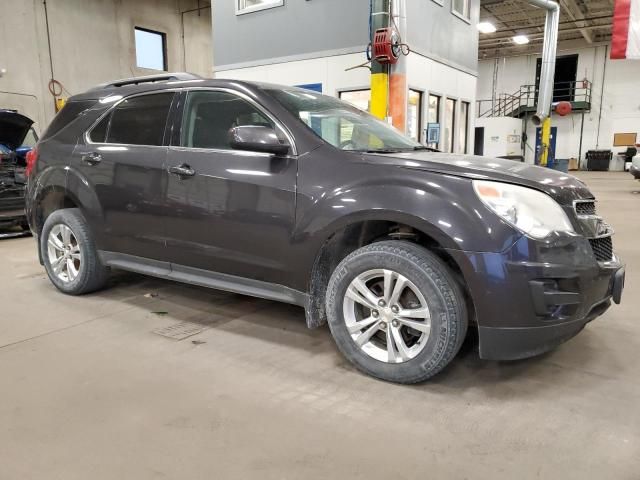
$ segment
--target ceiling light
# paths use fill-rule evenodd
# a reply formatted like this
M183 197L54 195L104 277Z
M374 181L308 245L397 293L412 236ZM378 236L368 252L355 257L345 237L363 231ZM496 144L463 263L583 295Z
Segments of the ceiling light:
M496 27L490 22L485 21L483 22L478 23L477 27L480 32L484 34L496 33Z
M529 38L525 35L517 35L513 37L512 36L512 40L515 44L522 45L528 44L530 42Z

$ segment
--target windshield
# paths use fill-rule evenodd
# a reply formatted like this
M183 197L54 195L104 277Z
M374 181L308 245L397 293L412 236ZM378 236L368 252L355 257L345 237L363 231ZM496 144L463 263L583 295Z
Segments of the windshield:
M335 98L296 88L286 89L277 89L273 88L265 91L275 98L288 110L299 118L321 138L335 147L343 150L385 152L393 152L426 148L405 136L393 127L354 107L349 104Z

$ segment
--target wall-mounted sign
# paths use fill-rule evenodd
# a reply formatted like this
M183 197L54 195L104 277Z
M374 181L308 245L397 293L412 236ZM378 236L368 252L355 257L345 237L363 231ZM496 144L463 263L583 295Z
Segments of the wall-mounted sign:
M439 123L429 123L426 130L427 144L438 144L440 141L440 133L441 129Z

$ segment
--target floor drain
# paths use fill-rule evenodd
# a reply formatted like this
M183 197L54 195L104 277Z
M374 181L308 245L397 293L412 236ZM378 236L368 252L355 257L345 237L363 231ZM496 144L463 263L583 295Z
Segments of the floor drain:
M183 340L184 339L200 333L208 328L208 326L189 322L180 322L172 325L154 330L151 332L168 338L179 340Z

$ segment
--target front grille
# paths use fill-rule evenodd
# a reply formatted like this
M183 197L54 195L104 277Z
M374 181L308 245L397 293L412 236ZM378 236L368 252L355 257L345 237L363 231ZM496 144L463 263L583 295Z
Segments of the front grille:
M595 201L579 201L575 203L575 210L578 215L596 215L596 206Z
M597 260L603 262L612 260L613 256L613 250L612 239L610 236L608 237L589 239L590 244L594 254Z

